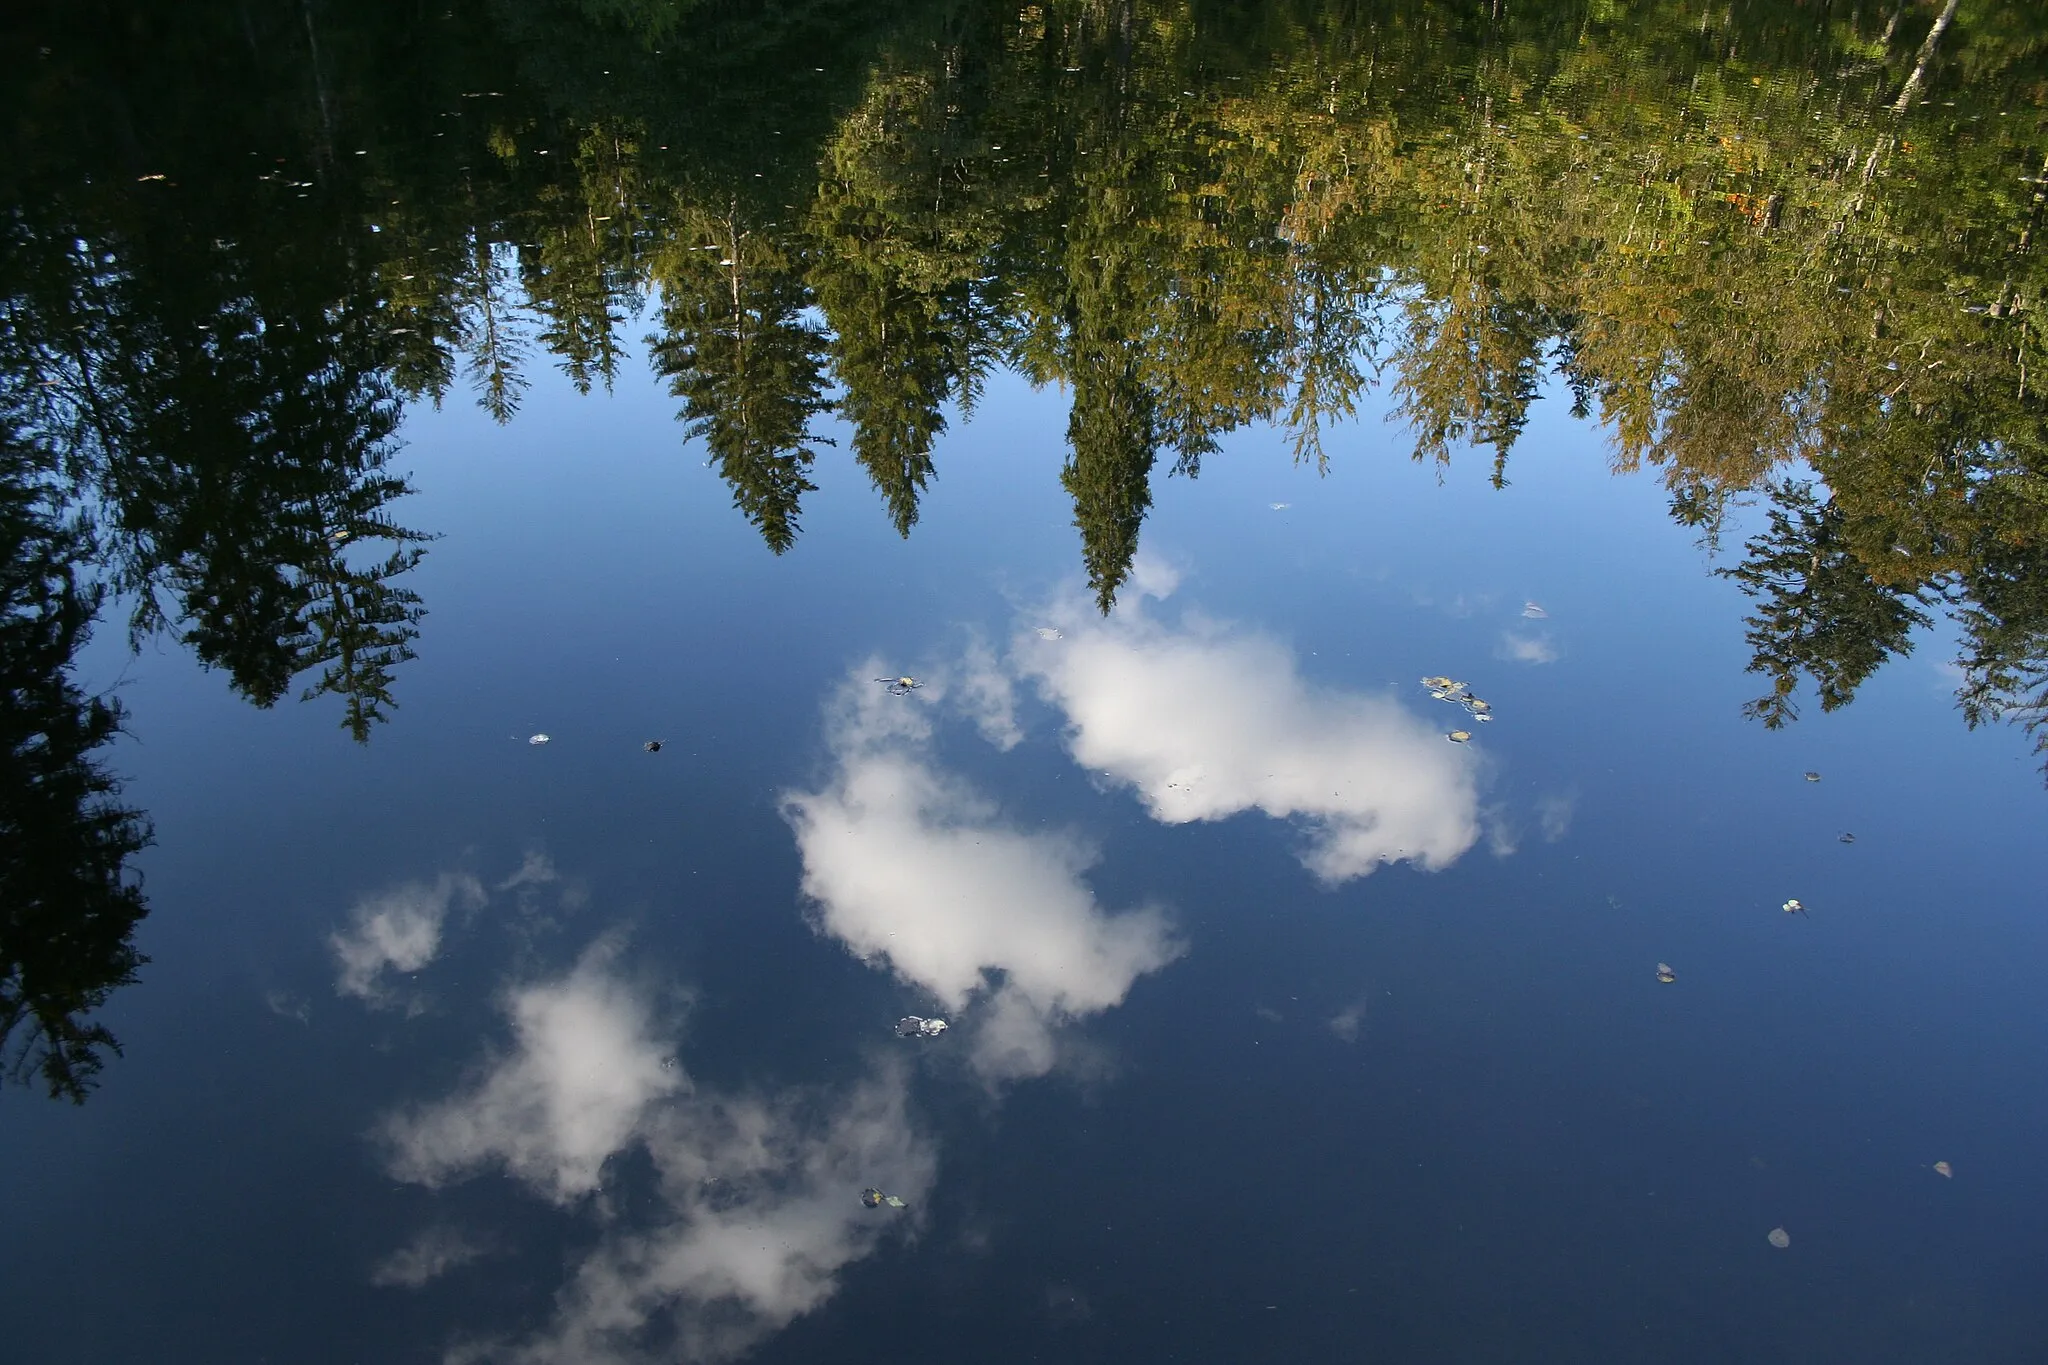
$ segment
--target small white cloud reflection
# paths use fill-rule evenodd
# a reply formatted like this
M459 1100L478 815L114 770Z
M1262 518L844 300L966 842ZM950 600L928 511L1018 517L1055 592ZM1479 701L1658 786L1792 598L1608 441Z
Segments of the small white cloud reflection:
M1072 834L1022 830L1005 820L993 802L935 764L927 750L931 727L926 713L859 681L874 670L864 663L836 699L829 735L835 770L820 790L787 793L782 804L803 860L803 891L816 904L818 926L864 959L881 959L957 1013L982 994L989 998L969 1036L972 1064L992 1081L1043 1075L1058 1061L1053 1031L1062 1021L1118 1006L1138 977L1170 962L1180 950L1162 913L1150 907L1112 914L1099 907L1082 876L1095 859L1094 849Z
M444 921L452 907L471 910L482 907L486 895L475 876L451 873L442 875L432 883L412 882L363 900L351 910L348 927L330 937L330 947L338 966L336 992L375 1004L386 1003L390 997L383 980L387 972L410 973L427 966L439 951Z
M1547 634L1525 634L1507 630L1502 634L1500 647L1496 652L1498 657L1511 661L1537 665L1553 663L1561 656Z
M481 1240L452 1226L436 1225L424 1229L407 1244L382 1259L371 1272L371 1284L382 1287L419 1288L451 1270L485 1256L491 1249Z
M628 1144L652 1102L681 1088L681 1074L663 1066L664 1050L653 1037L654 1018L643 994L614 974L615 941L595 946L565 978L515 989L505 1000L517 1046L465 1092L388 1120L382 1132L397 1177L431 1187L487 1167L499 1167L564 1203L596 1189L602 1162Z
M1346 1044L1354 1044L1360 1035L1367 1016L1367 999L1360 997L1328 1020L1325 1025L1333 1035Z
M1015 715L1016 705L1015 690L1012 679L985 638L978 633L970 637L962 661L958 703L973 719L984 738L999 750L1007 752L1021 742L1023 734Z
M1564 838L1569 831L1574 817L1578 798L1575 792L1548 794L1538 799L1536 806L1539 832L1546 842L1555 843Z
M1446 867L1478 838L1475 783L1469 757L1446 745L1436 730L1389 698L1314 685L1300 678L1292 652L1264 634L1189 616L1173 628L1149 618L1140 606L1125 606L1105 621L1073 597L1056 610L1065 638L1052 647L1020 635L1013 657L1044 698L1065 714L1069 751L1080 766L1134 786L1153 818L1165 823L1217 820L1251 809L1308 822L1303 863L1324 882L1336 883L1367 874L1380 864L1405 859L1430 870ZM1171 590L1171 577L1162 573L1157 597Z
M563 977L517 987L504 996L515 1044L458 1094L390 1119L383 1130L394 1175L432 1186L486 1170L502 1170L555 1202L575 1202L605 1221L598 1242L575 1264L544 1327L523 1337L470 1340L449 1351L447 1360L508 1365L611 1365L677 1359L726 1361L831 1298L843 1267L870 1253L891 1227L914 1226L937 1169L934 1148L911 1126L904 1066L892 1060L837 1097L805 1091L722 1096L699 1089L672 1062L675 1040L659 1028L650 992L620 974L616 946L601 943ZM632 1149L644 1152L655 1174L654 1209L636 1205L630 1224L587 1196L598 1190L605 1162ZM872 1184L908 1200L908 1214L864 1209L858 1194ZM392 1276L426 1271L431 1255L391 1263Z
M495 886L497 891L504 892L526 887L550 884L559 880L558 874L546 855L537 851L530 851L524 856L520 868Z

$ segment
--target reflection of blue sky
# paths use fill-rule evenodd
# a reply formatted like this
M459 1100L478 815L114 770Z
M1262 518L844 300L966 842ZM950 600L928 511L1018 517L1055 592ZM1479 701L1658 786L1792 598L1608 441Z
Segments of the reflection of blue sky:
M615 939L598 943L567 974L515 984L502 995L513 1041L455 1094L388 1116L380 1132L394 1176L435 1187L489 1171L502 1171L546 1199L594 1211L603 1225L597 1244L577 1258L546 1325L528 1337L470 1342L450 1352L450 1360L620 1362L669 1358L726 1359L831 1298L841 1269L872 1251L892 1222L861 1207L855 1193L875 1181L917 1205L931 1187L936 1155L906 1113L906 1071L884 1064L829 1099L798 1093L717 1094L695 1085L673 1060L675 1041L647 986L624 971ZM461 1235L429 1230L379 1265L382 1283L417 1285L481 1251ZM637 1149L656 1172L657 1212L626 1225L598 1200L608 1161Z
M1246 905L1292 865L1265 857L1288 826L1132 828L1137 777L1110 778L1111 796L1050 779L1040 684L1011 670L1042 643L993 628L1075 569L1072 506L1058 483L1066 404L998 376L975 422L949 432L923 521L900 541L845 446L822 453L800 545L768 557L650 383L582 400L540 375L525 414L503 431L462 403L409 418L407 523L441 532L417 578L430 610L420 658L400 669L398 719L361 750L318 703L256 712L170 646L130 661L115 623L100 631L94 685L125 675L130 730L113 759L156 822L142 985L115 994L106 1018L128 1048L83 1110L0 1095L0 1205L20 1232L0 1253L9 1352L23 1360L416 1359L456 1322L505 1326L507 1283L545 1287L502 1354L612 1350L606 1331L732 1313L758 1334L842 1283L880 1224L857 1221L860 1185L918 1188L919 1128L897 1120L898 1080L846 1059L848 1031L886 1032L889 983L786 927L799 863L771 797L817 760L806 722L849 662L881 644L913 652L941 622L987 622L990 688L1009 687L1019 749L1006 757L942 731L903 750L942 786L968 778L998 827L1104 829L1095 914L1108 919L1162 887L1192 952L1080 1027L1111 1032L1132 1081L1086 1097L1051 1086L1001 1110L981 1151L947 1151L963 1197L984 1160L985 1254L963 1266L941 1206L922 1244L875 1275L896 1296L956 1272L961 1313L997 1312L1052 1274L1087 1292L1103 1334L1160 1332L1126 1249L1087 1241L1099 1210L1045 1197L1045 1182L1092 1176L1118 1227L1160 1227L1159 1273L1183 1289L1182 1358L1259 1357L1237 1305L1249 1265L1290 1295L1278 1317L1355 1345L1358 1299L1433 1333L1434 1359L1514 1352L1470 1323L1564 1322L1613 1356L1615 1284L1660 1323L1660 1339L1771 1348L1764 1318L1828 1346L1846 1322L1940 1331L1934 1352L1998 1360L1990 1324L2041 1325L2033 1279L2042 1202L2040 783L2016 735L1960 730L1934 653L1877 675L1855 706L1770 733L1743 722L1742 600L1668 517L1654 478L1611 479L1596 435L1539 410L1499 492L1480 461L1421 469L1373 419L1338 433L1330 478L1295 468L1268 433L1233 433L1199 480L1159 479L1145 546L1188 567L1188 583L1146 617L1169 634L1191 627L1183 602L1282 642L1302 691L1391 695L1442 730L1457 719L1414 689L1424 671L1470 679L1501 711L1484 733L1488 799L1512 807L1527 836L1513 861L1465 857L1441 877L1382 872L1301 907ZM551 1215L557 1147L473 1144L441 1194L393 1190L352 1134L402 1093L473 1099L526 1049L509 1015L488 1015L496 952L540 960L501 1001L567 981L558 934L582 941L634 913L633 957L719 986L696 1005L682 1058L696 1089L661 1093L605 1132L680 1169L746 1121L782 1153L724 1208L665 1179L645 1225L609 1220L603 1188ZM330 1006L338 965L327 943L355 899L450 863L479 868L493 901L468 947L445 916L420 1016ZM506 935L497 875L537 845L592 882L591 906L544 934ZM842 1292L819 1322L768 1349L865 1359L877 1310ZM454 1266L400 1311L369 1276L423 1275L471 1242L421 1232L475 1216L495 1259ZM1254 1199L1194 1197L1257 1142L1266 1160ZM1562 657L1542 667L1494 659L1504 632L1548 635ZM785 1270L776 1237L745 1239L748 1213L823 1259ZM1055 1359L1070 1341L1022 1325L1011 1353ZM782 1078L801 1065L825 1090L804 1119ZM1294 1033L1233 1023L1254 998L1286 1013ZM1354 1266L1390 1266L1401 1291L1350 1290ZM519 1187L490 1178L516 1150L545 1176ZM959 1328L924 1320L917 1355L957 1346ZM630 1049L677 1049L653 1007ZM1773 1224L1792 1228L1792 1260L1755 1261ZM755 1034L748 1019L796 1002L786 1029ZM1816 908L1810 924L1776 910L1792 894ZM1141 862L1181 857L1171 883Z

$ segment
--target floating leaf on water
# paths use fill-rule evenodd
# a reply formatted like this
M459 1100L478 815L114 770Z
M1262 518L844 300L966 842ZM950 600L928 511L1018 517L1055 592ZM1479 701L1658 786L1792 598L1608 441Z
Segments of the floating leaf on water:
M1804 773L1805 781L1818 783L1821 779L1821 774L1815 771L1808 771Z
M1806 912L1802 902L1795 898L1785 901L1782 907L1783 911L1789 914L1798 914Z
M1465 743L1471 739L1471 732L1462 730L1455 730L1447 733L1446 738L1450 741L1456 743Z
M1522 616L1531 619L1547 619L1549 612L1533 601L1526 601L1522 610Z
M1451 689L1456 685L1448 676L1437 676L1425 676L1420 681L1426 687L1441 691Z
M904 676L879 678L874 680L887 685L887 690L893 695L903 695L924 685L921 680L906 675Z
M1291 507L1291 504L1286 502L1276 502L1269 504L1270 510L1278 511L1287 510Z
M1933 1163L1932 1169L1938 1174L1945 1178L1952 1178L1954 1173L1951 1164L1944 1160Z
M1656 978L1659 982L1667 984L1675 982L1676 977L1673 969L1667 963L1659 962L1656 967Z
M1043 640L1056 641L1063 638L1062 632L1055 628L1042 626L1037 628L1035 633Z
M551 737L545 733L537 733L528 738L527 742L533 746L541 746L549 743Z
M1789 1247L1791 1239L1788 1232L1782 1227L1776 1227L1767 1234L1767 1240L1770 1245L1779 1249L1785 1249Z
M905 1201L894 1195L884 1195L883 1202L887 1205L894 1208L906 1208Z
M1838 841L1844 844L1854 844L1856 841L1856 836L1850 832L1845 832L1838 836Z

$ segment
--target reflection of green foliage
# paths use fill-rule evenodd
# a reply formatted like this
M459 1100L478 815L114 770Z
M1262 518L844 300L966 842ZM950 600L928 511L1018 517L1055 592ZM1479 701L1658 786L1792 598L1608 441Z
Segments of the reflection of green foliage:
M1788 482L1774 487L1766 532L1749 542L1744 562L1720 572L1737 580L1760 605L1746 623L1756 655L1750 669L1770 676L1773 690L1744 709L1773 729L1797 717L1793 696L1801 672L1814 679L1824 711L1848 704L1858 687L1886 658L1905 651L1910 631L1930 620L1917 606L1921 593L1878 585L1850 549L1839 504L1819 500L1809 484Z
M117 733L122 713L112 701L84 695L71 678L71 661L84 643L99 603L99 591L81 582L76 563L85 543L55 520L43 484L48 472L19 441L11 420L0 434L0 680L9 702L0 711L0 1068L10 1080L38 1079L51 1095L82 1102L108 1052L120 1052L110 1031L85 1019L118 987L132 981L144 960L131 944L132 933L147 907L125 864L150 841L149 826L140 815L117 804L117 783L91 756Z
M2048 80L2048 24L1979 2L1820 11L1785 0L1717 8L1680 0L1626 6L1545 0L1510 7L1380 1L1051 0L1020 6L777 0L749 7L667 0L492 0L429 26L378 2L319 26L259 2L239 19L208 3L144 27L214 88L248 88L252 127L183 129L148 152L194 188L136 190L118 175L139 137L104 101L84 113L85 149L16 158L17 231L119 259L30 288L38 346L82 386L79 358L146 353L140 336L110 347L107 317L134 333L137 297L181 274L237 284L202 296L237 322L208 344L237 358L257 321L324 336L335 316L378 336L356 357L400 394L438 400L466 373L488 411L509 418L542 351L584 390L618 375L621 325L656 290L662 313L655 360L741 510L778 554L792 546L815 470L813 420L834 405L894 527L907 535L939 463L939 441L998 363L1074 395L1065 468L1091 584L1106 608L1129 571L1158 464L1194 476L1234 428L1271 420L1321 469L1347 454L1334 429L1381 378L1420 458L1445 461L1482 447L1498 484L1550 380L1610 433L1617 469L1656 469L1678 517L1713 537L1734 508L1804 467L1826 487L1752 543L1753 649L1773 684L1811 674L1829 705L1910 638L1923 607L1950 600L1966 633L1966 717L2028 716L2034 599L2016 589L2042 532L2042 225L2048 146L2037 111ZM180 584L203 650L266 636L234 674L253 696L276 695L309 649L307 524L295 561L268 578L221 546L208 583ZM167 379L148 392L225 413L286 380L263 340L246 384L212 374L186 331L197 312L158 308ZM135 63L130 33L65 51L63 80L24 79L3 97L26 128ZM217 207L172 250L136 256L143 193L194 204ZM66 390L89 423L176 425L129 399L149 385L112 374L105 405ZM177 453L155 481L190 502L211 475ZM1794 543L1828 548L1820 580L1789 577ZM347 648L336 686L380 694ZM363 601L364 621L399 620L410 605ZM195 103L165 74L151 108ZM237 443L194 428L164 449ZM226 517L256 516L266 497L243 495ZM248 59L221 35L253 33Z
M663 334L653 342L654 364L682 400L688 435L703 439L719 472L733 490L734 502L777 554L787 550L798 534L801 496L815 488L806 475L814 459L810 420L830 406L823 396L823 335L800 316L806 297L790 262L756 232L742 226L735 208L721 218L697 214L694 233L678 237L660 268Z

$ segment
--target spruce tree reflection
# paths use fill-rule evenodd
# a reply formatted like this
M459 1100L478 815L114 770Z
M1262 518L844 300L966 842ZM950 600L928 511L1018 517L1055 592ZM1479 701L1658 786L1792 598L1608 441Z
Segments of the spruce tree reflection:
M688 435L703 438L719 473L732 488L734 503L778 555L795 543L803 494L816 489L807 476L815 457L810 420L831 406L824 396L824 334L801 316L808 299L793 263L766 234L744 224L735 204L722 215L696 214L689 219L692 231L678 232L656 268L662 295L662 334L651 342L654 365L682 400Z
M94 756L120 729L122 712L111 700L86 695L72 678L72 660L85 642L100 601L100 589L81 579L75 564L89 547L77 530L59 521L47 485L50 464L23 442L11 414L0 432L0 681L10 702L0 710L0 968L0 1070L9 1080L39 1082L51 1096L82 1102L109 1054L121 1051L112 1033L88 1018L118 987L131 983L144 960L130 941L147 905L125 862L150 842L149 825L139 813L119 805L119 784Z
M206 344L232 360L259 322L319 333L340 313L383 335L366 367L403 395L440 399L465 368L491 414L508 419L543 352L584 389L617 376L619 324L653 288L663 308L655 359L743 512L777 554L795 544L830 381L889 522L906 535L943 457L939 439L996 363L1074 394L1064 469L1090 581L1105 608L1124 582L1160 466L1195 476L1223 433L1254 420L1285 422L1304 462L1338 458L1325 432L1381 376L1423 459L1490 458L1497 484L1550 376L1612 434L1619 468L1653 468L1669 485L1674 515L1712 536L1732 507L1804 467L1818 477L1813 509L1784 504L1742 581L1760 593L1752 648L1786 703L1756 713L1783 724L1800 677L1823 679L1823 705L1840 705L1875 661L1910 647L1913 615L1946 600L1984 654L1963 697L1966 719L2029 715L2032 600L2007 582L2048 535L2038 252L2048 155L2033 109L2048 66L2038 22L1928 4L1813 17L1789 1L1710 11L1676 0L1617 11L1558 0L1503 10L1315 1L1243 11L1172 0L865 10L794 0L755 13L729 6L522 1L450 12L431 34L382 4L323 22L317 70L296 14L251 10L248 61L205 45L207 79L257 81L259 129L180 129L181 172L209 165L212 212L182 249L70 271L71 297L37 323L53 351L119 358L95 311L120 313L139 356L162 346L178 377L148 398L225 412L254 401L193 352L207 306L243 313ZM278 696L311 631L298 576L319 573L312 522L246 555L300 566L276 581L185 544L157 580L202 647L254 697ZM47 242L120 242L139 211L106 211L138 136L99 107L76 165L35 163L40 192L9 191ZM181 421L133 404L117 364L106 392L74 395L83 422ZM188 275L244 281L189 308L137 307ZM111 29L102 55L67 56L98 90L138 63ZM1818 535L1830 549L1814 589L1779 561ZM47 221L55 183L105 221ZM237 31L234 15L201 5L189 34ZM377 697L348 648L333 686ZM363 608L402 635L404 605ZM14 101L49 100L62 85L22 85Z

